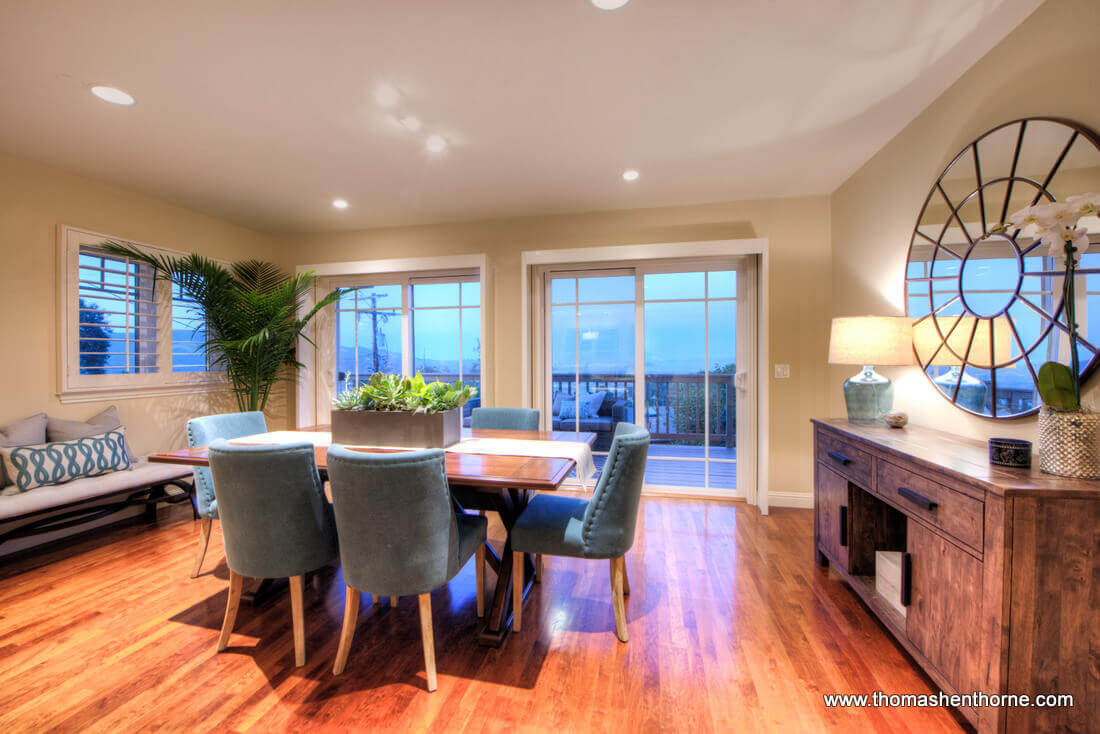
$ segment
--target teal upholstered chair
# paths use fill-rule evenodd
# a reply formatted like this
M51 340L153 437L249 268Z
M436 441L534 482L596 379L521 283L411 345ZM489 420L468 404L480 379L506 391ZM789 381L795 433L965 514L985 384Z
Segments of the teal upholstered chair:
M472 411L471 428L476 429L493 429L538 431L540 427L540 412L536 409L510 408L476 408Z
M218 439L233 439L267 432L265 416L261 411L210 415L190 420L187 425L188 447L193 448L209 445ZM200 520L200 536L198 552L191 574L192 578L196 578L201 570L211 533L213 520L218 518L218 511L210 469L201 467L194 470L194 478L196 510Z
M361 591L376 596L418 595L422 639L429 692L436 689L436 678L430 592L450 581L475 554L479 617L483 612L484 580L484 547L487 525L484 517L454 513L445 473L444 451L430 450L384 454L355 452L334 444L328 451L327 464L339 539L340 553L346 589L344 621L333 672L337 675L345 669L357 620Z
M305 665L305 642L302 598L304 574L325 566L337 558L337 540L332 508L325 496L316 465L313 445L307 442L279 445L237 446L218 439L209 447L210 461L230 577L229 596L217 651L225 650L233 628L245 577L259 579L289 577L296 665Z
M590 500L545 494L534 497L512 527L511 536L514 555L513 606L513 630L521 631L523 576L524 569L523 552L593 559L610 559L611 586L617 636L623 642L628 641L623 594L630 594L625 565L625 553L632 548L650 438L648 431L637 425L621 422L616 429L609 454Z

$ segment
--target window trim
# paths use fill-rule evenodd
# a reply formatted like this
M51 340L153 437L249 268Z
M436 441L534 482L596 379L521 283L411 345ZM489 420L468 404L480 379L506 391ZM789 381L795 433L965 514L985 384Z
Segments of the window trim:
M58 232L58 262L57 395L62 403L73 403L222 391L229 388L223 372L172 372L172 297L170 288L156 287L153 294L157 312L157 371L152 373L135 373L100 375L81 375L79 369L79 320L76 316L79 298L79 256L81 247L95 247L107 240L126 241L144 250L174 256L185 254L152 245L69 226L61 225Z

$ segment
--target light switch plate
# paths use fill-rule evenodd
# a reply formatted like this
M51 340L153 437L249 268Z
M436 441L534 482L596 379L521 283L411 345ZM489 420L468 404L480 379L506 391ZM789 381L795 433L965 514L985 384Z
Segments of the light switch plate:
M790 364L775 364L774 369L774 375L776 379L786 379L790 378Z

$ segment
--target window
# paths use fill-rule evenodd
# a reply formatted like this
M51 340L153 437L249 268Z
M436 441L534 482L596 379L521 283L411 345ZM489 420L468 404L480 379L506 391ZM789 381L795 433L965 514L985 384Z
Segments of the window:
M361 278L327 280L322 289L349 288L336 303L331 366L336 394L365 381L375 372L415 374L419 370L426 380L460 381L481 388L481 298L479 276L475 273L453 273L439 276L404 275L399 274ZM325 352L322 348L322 370L329 370ZM463 412L468 416L473 408L471 404Z
M175 285L154 281L152 269L148 265L105 253L99 246L111 237L64 227L61 239L62 320L60 354L60 395L65 402L170 392L188 392L200 387L221 387L225 383L219 373L210 370L206 353L207 327L200 308Z

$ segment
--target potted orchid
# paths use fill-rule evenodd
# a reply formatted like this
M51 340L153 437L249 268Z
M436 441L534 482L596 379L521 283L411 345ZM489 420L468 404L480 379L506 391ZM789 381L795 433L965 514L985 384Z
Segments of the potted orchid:
M1068 198L1062 202L1053 202L1027 207L1009 216L1009 225L1015 228L1017 236L1024 231L1034 235L1048 250L1050 257L1065 260L1062 288L1064 320L1069 343L1070 365L1055 361L1044 363L1038 372L1038 389L1043 403L1039 418L1040 469L1047 473L1080 478L1100 478L1100 414L1082 410L1075 281L1080 255L1087 251L1089 240L1087 228L1077 226L1081 218L1100 213L1100 194L1092 193Z

